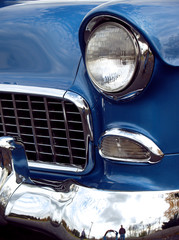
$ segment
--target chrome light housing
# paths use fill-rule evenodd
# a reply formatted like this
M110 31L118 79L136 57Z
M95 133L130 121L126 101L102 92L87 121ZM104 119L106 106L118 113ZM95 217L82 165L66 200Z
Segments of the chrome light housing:
M142 163L155 163L159 162L162 158L163 157L163 153L159 148L152 140L145 136L139 133L129 131L121 129L115 129L115 128L107 131L101 136L99 144L99 152L101 156L107 159L111 159L111 160L127 162Z
M139 33L126 23L110 16L98 16L91 20L86 27L85 35L84 37L86 42L85 57L85 61L88 74L93 84L98 91L103 93L103 94L116 100L130 98L140 93L145 88L149 81L151 76L154 62L154 58L150 49L147 43Z

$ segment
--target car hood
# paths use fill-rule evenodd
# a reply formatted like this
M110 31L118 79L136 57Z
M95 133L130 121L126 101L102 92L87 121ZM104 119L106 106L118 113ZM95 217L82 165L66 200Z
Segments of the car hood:
M0 9L0 83L4 84L31 85L36 86L58 88L67 90L71 85L75 78L76 73L81 56L78 38L78 33L80 25L85 15L96 6L100 4L100 2L82 3L78 3L66 1L66 3L54 1L28 1L24 2L16 1L12 4L12 1L4 1Z
M63 2L42 0L40 1L2 1L0 10L0 84L11 84L37 86L57 88L67 90L71 87L76 75L81 56L78 35L82 21L87 22L94 16L101 14L110 14L118 16L131 24L142 33L154 51L162 60L168 64L175 66L179 66L179 46L178 44L179 34L178 21L174 20L178 18L178 5L177 1L172 1L172 7L170 3L165 1L161 5L161 1L143 1L139 0L117 1L101 4L105 1L83 1L67 1Z

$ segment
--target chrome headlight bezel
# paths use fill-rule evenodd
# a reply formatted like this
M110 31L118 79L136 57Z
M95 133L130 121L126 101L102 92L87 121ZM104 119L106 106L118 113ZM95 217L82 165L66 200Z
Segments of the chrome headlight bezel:
M85 63L88 75L94 87L101 93L109 98L116 100L124 100L132 98L142 92L144 88L148 85L149 81L150 81L153 70L154 62L154 57L150 49L149 45L142 35L126 22L115 17L111 16L103 15L99 15L101 16L94 17L86 26L84 34L85 50ZM93 77L88 68L86 60L87 59L86 54L87 50L86 50L89 43L90 39L93 34L98 28L104 24L109 24L107 23L112 23L122 27L129 33L133 41L135 47L136 55L136 65L135 70L131 78L125 86L121 88L116 91L107 91L103 89L95 82Z

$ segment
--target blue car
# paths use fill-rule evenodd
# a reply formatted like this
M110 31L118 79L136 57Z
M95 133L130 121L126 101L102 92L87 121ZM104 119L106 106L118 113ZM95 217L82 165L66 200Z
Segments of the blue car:
M45 0L1 0L0 5L0 224L14 224L49 234L60 240L91 239L103 239L105 232L114 228L119 239L178 239L179 228L179 71L179 0L120 0L116 1L90 0L77 1ZM125 229L125 233L120 234L120 225Z

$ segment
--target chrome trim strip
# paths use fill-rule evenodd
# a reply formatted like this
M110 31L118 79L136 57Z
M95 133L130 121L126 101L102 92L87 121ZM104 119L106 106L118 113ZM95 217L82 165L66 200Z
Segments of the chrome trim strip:
M86 153L87 158L88 158L89 146L89 141L93 141L93 132L92 121L90 111L90 109L86 101L79 95L73 92L67 91L64 96L64 99L70 100L71 101L77 106L80 113L82 117L83 127L85 139ZM87 159L86 164L87 166L88 160L88 159Z
M17 93L23 93L37 95L48 96L62 98L66 91L64 90L50 88L38 87L31 86L15 85L4 84L0 84L0 92Z
M115 191L102 190L84 187L70 180L64 181L55 189L49 185L38 185L31 182L28 174L23 174L28 172L27 160L25 156L25 152L22 145L16 142L11 138L0 138L0 151L9 154L0 159L0 187L0 223L13 222L19 224L46 232L54 236L58 239L69 240L74 240L80 237L80 233L85 229L86 235L86 239L102 239L109 229L118 232L120 225L123 225L126 230L126 237L134 237L139 240L145 234L148 239L163 239L169 235L177 236L178 232L178 228L173 228L168 231L163 229L168 226L171 226L172 222L179 213L178 203L179 201L179 190L135 192ZM13 168L9 169L10 165ZM17 178L21 176L20 180Z
M92 124L91 118L90 109L86 101L79 95L73 92L58 89L48 88L39 87L27 86L18 85L0 84L0 92L14 93L25 94L39 95L44 96L55 97L71 101L72 102L76 105L81 115L84 132L85 141L86 149L86 164L87 166L88 161L89 141L93 141L93 137ZM49 164L48 167L49 170L55 170L73 172L82 172L84 171L86 166L85 165L84 169L80 169L80 168L73 165L67 167L63 165L55 165ZM34 162L35 163L29 162L29 167L36 168L40 168L46 170L47 168L47 164L39 162L38 163Z
M98 16L91 19L88 23L85 29L84 36L84 43L87 43L88 40L90 35L94 30L97 27L101 24L110 21L116 22L120 24L128 30L133 36L135 40L134 41L134 45L136 41L138 44L137 46L139 53L137 57L138 59L138 65L136 68L136 70L132 80L131 80L129 85L124 89L118 92L112 92L114 93L104 91L100 89L96 86L93 84L97 89L100 92L106 96L113 99L117 101L120 100L128 100L133 98L138 95L142 92L149 82L153 71L154 63L154 57L152 52L150 49L149 45L142 35L130 25L128 23L121 19L113 16L107 15L98 15Z
M81 114L84 127L84 132L86 137L93 141L93 130L91 117L89 105L87 103L84 98L83 98L79 95L78 94L73 92L67 91L64 95L64 99L70 100L71 101L77 106Z
M74 165L75 166L71 165L70 167L68 166L63 165L65 166L61 165L63 164L56 165L58 164L54 165L49 163L38 162L28 161L28 166L29 166L31 170L39 168L39 169L54 170L59 171L57 170L69 172L74 172L79 173L84 171L85 170L79 167Z
M140 133L134 132L124 129L113 128L106 131L105 132L100 138L99 141L99 152L102 157L117 161L131 162L146 163L144 162L152 163L156 163L160 161L163 157L164 155L162 151L160 149L152 140ZM102 152L101 149L101 145L102 139L106 137L107 136L114 136L123 137L131 140L141 145L145 148L150 152L150 157L149 159L141 160L143 161L136 159L125 159L121 158L117 159L112 157L105 156Z

